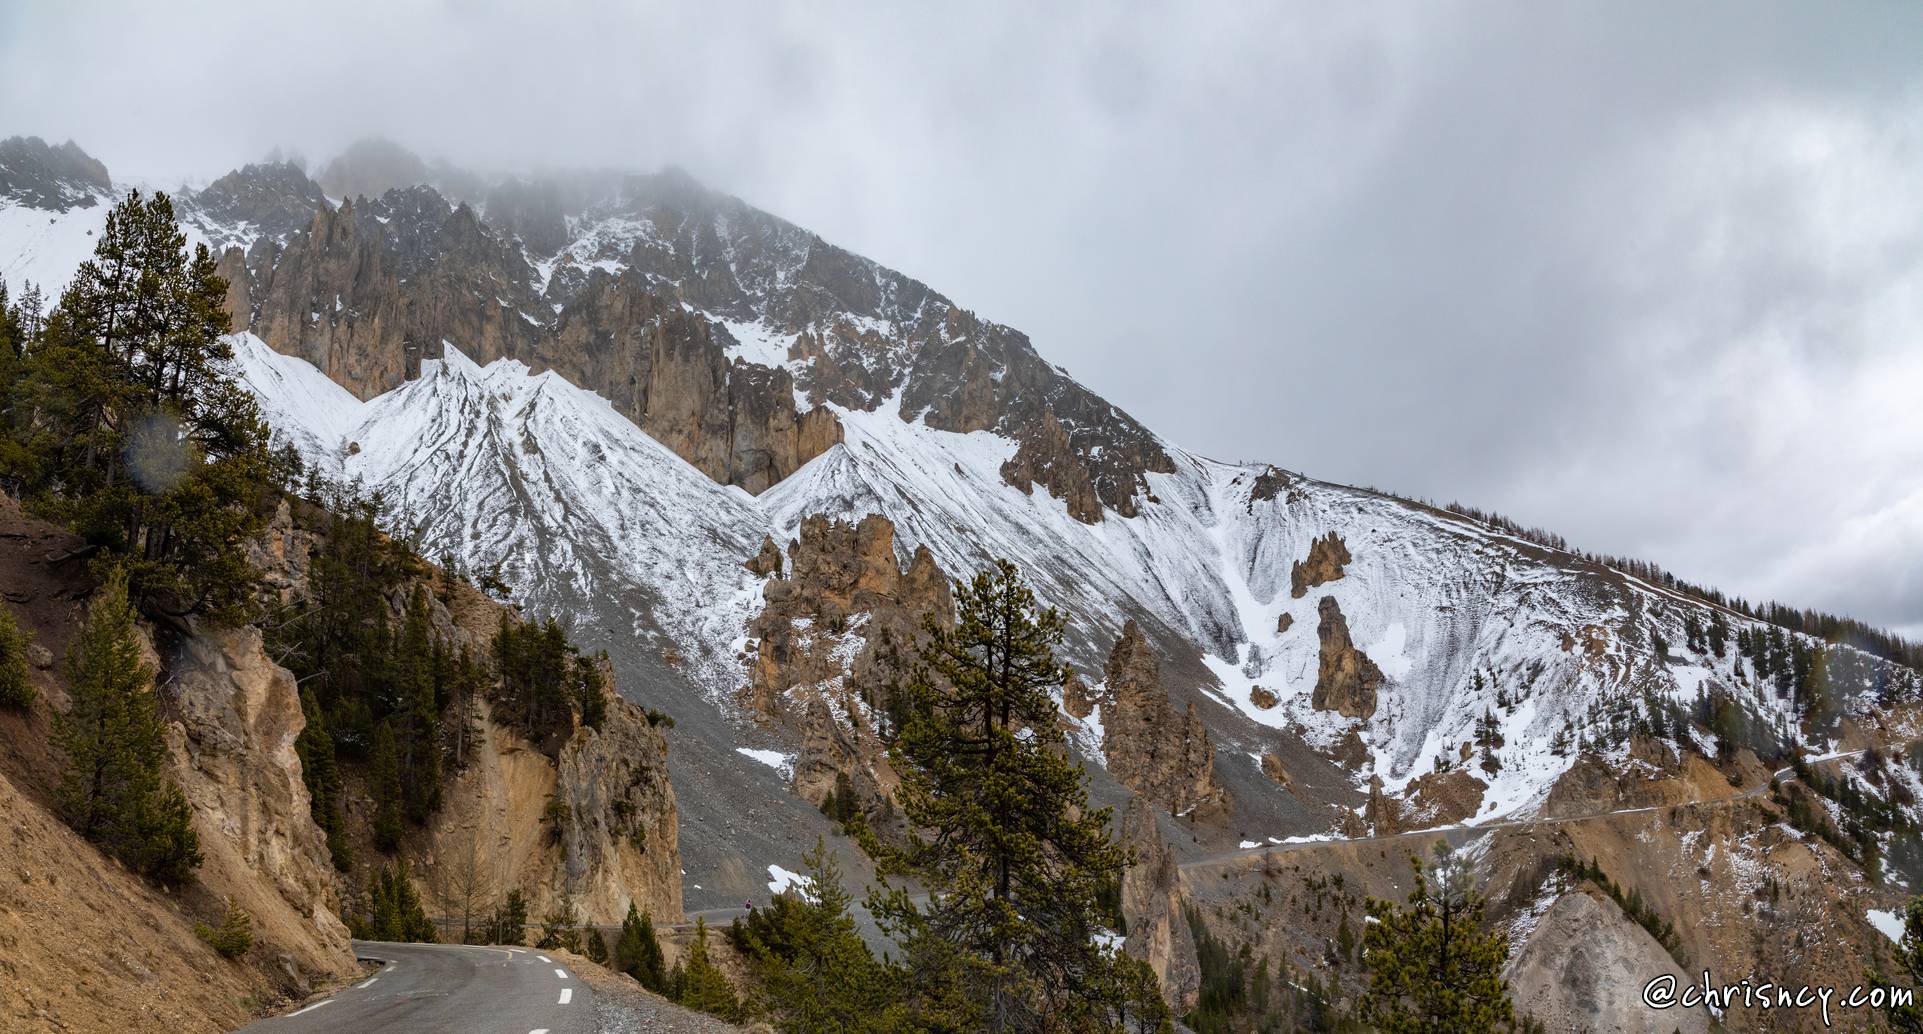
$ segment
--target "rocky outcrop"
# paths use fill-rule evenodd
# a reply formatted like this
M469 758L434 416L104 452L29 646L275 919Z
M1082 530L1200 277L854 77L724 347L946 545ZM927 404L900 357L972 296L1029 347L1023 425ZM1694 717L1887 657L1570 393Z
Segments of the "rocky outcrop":
M235 245L222 249L215 272L227 282L228 288L223 305L230 318L230 329L236 333L250 330L253 322L253 306L250 280L247 274L245 252Z
M594 277L557 320L551 340L541 342L533 365L554 369L572 382L601 393L641 428L715 480L760 493L842 439L841 425L828 408L799 406L791 372L728 358L712 324L687 310L677 300L654 293L635 278Z
M874 514L852 524L818 515L805 518L788 552L785 576L777 574L763 587L764 609L749 625L753 654L740 700L763 721L790 725L800 733L801 745L792 776L797 793L818 804L834 786L838 774L848 776L866 807L891 794L895 779L886 762L877 724L886 706L881 694L902 674L913 653L924 614L951 621L953 605L948 580L925 548L917 550L905 569L896 558L893 523ZM780 555L765 560L766 546L756 561L781 571Z
M1380 776L1371 776L1368 794L1363 813L1364 831L1368 836L1388 836L1402 831L1401 812L1399 802L1385 793Z
M321 187L290 161L250 164L221 177L187 198L211 237L226 229L234 234L230 239L215 239L216 246L260 237L280 238L306 227L327 203Z
M1291 571L1291 594L1293 598L1302 599L1309 589L1342 578L1345 567L1353 559L1339 534L1332 531L1313 540L1307 560L1296 560ZM1278 627L1278 632L1286 630Z
M764 578L781 576L783 569L783 558L780 549L771 536L764 536L763 542L757 554L744 563L744 567L753 573Z
M1101 518L1101 502L1088 472L1076 456L1073 444L1053 413L1044 413L1034 433L1022 438L1014 456L1001 466L1001 474L1006 482L1028 495L1038 483L1056 498L1063 500L1070 515L1085 523L1097 523Z
M570 893L588 921L619 922L631 901L656 916L681 916L682 903L677 803L667 770L668 745L661 734L634 705L611 696L609 718L599 730L582 729L559 756L557 798L567 805L569 818L562 839L561 864L566 872L558 884Z
M1079 720L1087 718L1094 710L1095 702L1085 681L1078 675L1071 675L1063 685L1063 710L1069 717Z
M1367 719L1375 714L1377 690L1383 680L1382 673L1376 664L1352 642L1346 621L1336 600L1331 596L1324 596L1320 602L1318 631L1320 646L1317 680L1312 697L1312 706L1319 710L1333 710L1347 717Z
M667 766L667 741L645 711L618 695L611 670L603 669L602 690L607 712L598 729L578 725L567 735L536 745L494 717L486 695L473 701L471 748L450 759L440 806L422 827L409 827L403 847L431 914L458 917L477 909L484 912L510 890L522 890L535 917L569 897L586 921L618 925L632 901L662 921L680 917L679 811ZM425 565L414 585L400 587L389 602L396 620L416 587L424 592L434 636L451 649L486 657L509 609L471 585ZM283 504L248 556L263 573L263 589L270 599L285 601L304 592L310 566L330 518L308 503ZM382 859L364 826L372 819L369 802L351 794L345 804L357 857Z
M112 184L106 167L71 141L58 145L48 145L42 138L14 136L0 141L0 198L13 201L24 207L58 212L91 207L111 196ZM48 290L57 292L58 285L44 285Z
M1183 913L1180 871L1173 855L1157 828L1155 809L1140 794L1130 798L1122 820L1121 841L1134 854L1134 863L1123 874L1120 904L1129 929L1123 950L1148 963L1155 973L1165 999L1177 1014L1185 1013L1194 1005L1200 990L1201 973L1193 933Z
M1448 771L1428 773L1412 781L1408 790L1405 824L1422 828L1460 823L1474 816L1479 812L1488 785L1464 769L1456 768Z
M1279 704L1279 698L1277 694L1259 685L1252 685L1249 692L1250 702L1259 710L1271 710Z
M283 967L309 982L346 973L353 960L346 928L338 917L337 883L324 836L311 818L310 803L294 741L306 724L293 675L267 657L259 630L249 627L236 630L207 630L182 638L167 664L169 701L176 716L168 735L173 774L193 808L204 860L197 878L217 895L240 905L254 917L257 946L281 959Z
M530 353L539 328L527 321L545 310L532 285L534 273L519 251L490 234L467 205L452 206L430 188L415 187L316 211L306 229L292 235L283 246L264 236L250 251L247 265L253 278L254 332L276 350L304 358L363 399L391 389L418 373L421 359L439 357L444 341L456 342L465 354L482 362Z
M1293 781L1281 759L1272 752L1264 752L1260 758L1259 764L1263 774L1286 789L1293 789Z
M1676 977L1678 989L1688 986L1693 977L1680 971L1665 949L1640 926L1626 918L1619 907L1596 892L1587 889L1563 893L1544 914L1506 970L1518 1014L1536 1018L1550 1031L1579 1031L1603 1034L1668 1034L1673 1031L1701 1034L1711 1029L1709 1017L1701 1008L1654 1010L1644 1005L1637 991L1662 973Z
M1127 622L1105 666L1102 748L1110 774L1119 782L1177 815L1209 816L1228 809L1228 791L1215 779L1213 743L1191 704L1179 718L1161 681L1160 660L1134 621Z

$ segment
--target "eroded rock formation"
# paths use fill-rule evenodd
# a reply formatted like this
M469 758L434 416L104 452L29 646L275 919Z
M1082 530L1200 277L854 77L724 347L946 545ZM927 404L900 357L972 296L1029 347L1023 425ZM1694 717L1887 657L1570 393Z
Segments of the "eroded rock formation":
M912 657L924 614L952 621L953 602L947 579L926 549L918 549L904 569L896 558L893 523L875 514L852 524L818 515L805 518L783 564L778 553L768 558L766 545L755 562L786 574L773 576L763 589L764 609L748 627L754 651L741 701L763 721L792 723L801 733L801 749L795 763L794 786L802 796L818 804L833 788L838 774L848 776L866 807L892 792L894 777L887 765L876 725L888 704L881 696Z
M1161 680L1160 660L1134 621L1127 622L1106 663L1102 721L1104 728L1103 750L1109 772L1124 785L1178 815L1209 815L1227 809L1228 791L1215 780L1213 743L1191 704L1184 715L1177 716Z
M1380 669L1351 639L1346 621L1336 600L1331 596L1324 596L1318 604L1320 649L1317 680L1312 697L1312 706L1319 710L1334 710L1347 717L1365 719L1374 715L1376 708L1376 692L1384 678Z
M1291 570L1291 594L1293 598L1302 599L1309 589L1342 578L1345 567L1352 559L1346 545L1337 533L1332 531L1313 540L1308 557L1295 562ZM1278 632L1286 630L1278 627Z
M1129 929L1123 950L1147 962L1157 975L1165 999L1178 1015L1193 1007L1200 990L1201 973L1193 933L1183 913L1180 871L1173 855L1160 834L1153 806L1140 795L1131 797L1123 815L1120 841L1134 852L1135 862L1123 875L1120 904Z
M1635 992L1665 972L1676 978L1679 988L1692 980L1651 935L1598 892L1585 889L1562 894L1544 914L1506 970L1518 1013L1545 1019L1559 1029L1628 1034L1668 1034L1673 1030L1698 1034L1710 1030L1710 1019L1701 1008L1656 1010L1647 1007Z

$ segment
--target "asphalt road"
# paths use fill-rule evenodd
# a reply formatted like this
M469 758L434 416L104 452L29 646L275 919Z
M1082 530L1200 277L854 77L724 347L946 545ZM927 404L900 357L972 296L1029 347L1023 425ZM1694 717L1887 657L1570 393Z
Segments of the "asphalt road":
M357 956L385 963L379 971L328 997L314 1000L242 1029L247 1034L593 1034L597 1027L592 991L574 974L536 950L400 943L354 942Z

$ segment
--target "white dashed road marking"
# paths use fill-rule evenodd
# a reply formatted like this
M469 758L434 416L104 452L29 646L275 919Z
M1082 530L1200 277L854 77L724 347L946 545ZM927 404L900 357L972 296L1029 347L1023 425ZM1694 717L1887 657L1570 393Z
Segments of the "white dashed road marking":
M299 1016L331 1003L332 999L326 999L303 1008L293 1013L287 1014L289 1018Z
M572 996L572 988L564 988L560 991L558 1005L565 1005L570 1003Z
M561 979L568 979L568 974L563 968L556 968L554 971L557 977Z
M530 1032L530 1034L549 1034L548 1029L546 1028L539 1028L541 1029L536 1029Z
M541 956L537 956L541 962L551 964L552 960L548 957L544 955L539 955Z
M377 981L380 977L376 976L370 978L361 984L357 985L357 989L365 989L369 987Z

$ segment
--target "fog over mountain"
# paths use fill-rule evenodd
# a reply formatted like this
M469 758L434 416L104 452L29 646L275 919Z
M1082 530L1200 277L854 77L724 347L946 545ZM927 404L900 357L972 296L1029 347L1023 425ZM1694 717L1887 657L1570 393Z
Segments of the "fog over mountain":
M1221 458L1277 460L1314 475L1491 507L1592 549L1651 557L1692 580L1923 631L1923 293L1922 10L1895 5L1611 7L1606 15L1527 11L1470 20L1459 6L1296 5L1201 12L1130 4L997 13L726 4L607 12L582 5L344 3L298 14L259 5L0 5L0 132L75 139L122 180L208 180L277 146L321 161L368 133L472 169L682 165L703 181L939 288L985 317L1025 329L1043 354L1171 440Z

